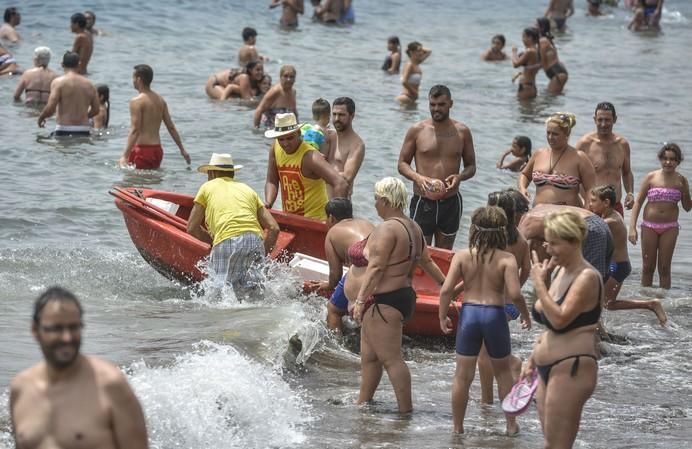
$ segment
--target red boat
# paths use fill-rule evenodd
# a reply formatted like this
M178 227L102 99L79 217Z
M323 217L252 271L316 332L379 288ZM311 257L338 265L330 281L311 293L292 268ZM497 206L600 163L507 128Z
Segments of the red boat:
M205 275L199 268L199 263L210 254L211 246L187 233L187 221L193 206L193 197L189 195L146 189L114 187L109 193L115 197L115 204L121 210L130 236L135 246L146 261L167 278L186 284L193 284L202 280ZM289 261L296 252L320 259L325 259L324 241L328 226L322 222L272 209L271 212L281 229L276 246L270 256L281 261ZM404 332L409 335L442 336L438 321L439 286L419 268L416 268L412 285L418 294L414 317L404 326ZM448 271L454 252L428 246L433 259L444 273ZM453 319L455 329L460 304L452 304L450 315Z

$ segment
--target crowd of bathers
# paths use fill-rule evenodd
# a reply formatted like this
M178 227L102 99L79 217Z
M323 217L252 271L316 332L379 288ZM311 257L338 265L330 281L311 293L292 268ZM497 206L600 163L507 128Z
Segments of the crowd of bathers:
M261 237L263 226L276 238L279 230L268 211L281 193L283 211L328 222L325 250L330 267L329 280L312 283L316 291L334 291L327 306L329 327L339 333L344 316L351 314L361 325L361 386L358 403L371 402L384 370L389 375L401 413L412 411L411 377L401 352L402 324L415 314L416 296L411 280L418 265L440 286L439 324L441 333L451 333L450 303L464 291L456 329L457 365L452 393L454 431L463 433L469 389L479 362L483 402L492 402L494 376L501 400L507 398L517 380L534 384L547 447L569 447L576 437L583 406L595 389L598 353L595 344L602 310L648 309L665 325L667 317L659 300L618 300L619 291L632 270L627 243L642 245L642 286L651 286L657 270L660 288L671 288L672 257L679 232L678 213L692 209L688 179L678 171L684 151L674 142L652 150L661 166L645 175L635 192L628 140L612 131L618 117L612 102L598 102L593 115L595 130L580 137L573 147L569 142L577 117L569 112L555 112L545 119L547 145L534 149L529 137L517 135L497 163L497 168L518 172L516 187L489 193L487 205L472 212L468 248L455 252L446 275L433 260L431 247L452 250L463 215L462 193L476 172L476 158L471 129L450 116L454 98L448 86L437 84L426 93L431 117L414 124L405 133L396 171L414 184L410 200L404 182L388 176L375 183L373 206L383 221L377 225L353 216L350 198L366 147L352 127L356 106L350 97L312 102L313 123L299 123L296 102L296 66L282 64L276 85L263 70L269 58L256 50L257 30L248 26L242 30L243 46L238 51L237 66L221 70L208 77L204 91L213 100L238 99L254 106L253 126L267 128L265 135L270 141L264 199L234 178L238 168L229 154L216 154L200 170L210 177L195 199L195 215L188 233L212 243L212 267L226 278L236 264L228 263L240 249L269 252ZM93 12L72 15L75 46L61 60L66 74L60 77L47 68L51 52L44 46L34 50L34 69L26 70L18 82L15 98L43 106L38 122L40 127L57 111L56 137L88 137L91 128L107 128L110 111L108 86L94 86L84 77L93 48ZM569 74L559 59L552 31L562 32L574 11L571 0L551 0L545 15L523 31L524 52L512 49L511 64L524 70L518 74L518 97L524 101L537 96L536 74L542 68L549 80L546 90L551 95L563 93ZM154 73L149 65L134 66L133 83L139 94L130 101L132 124L120 165L156 170L163 157L158 130L163 122L189 165L190 161L163 98L151 89ZM251 203L252 241L245 235L212 235L226 223L211 223L205 207L231 194L240 195ZM433 52L416 40L407 45L398 101L406 107L417 105L422 78L421 65ZM512 354L508 321L520 319L523 328L531 328L531 320L547 327L524 364ZM353 2L313 2L316 21L353 24ZM274 0L269 8L282 6L281 26L294 29L304 11L302 0ZM632 20L657 28L663 2L642 0ZM387 40L388 53L381 70L398 74L402 60L400 40L394 35ZM486 61L505 60L503 35L496 35L482 57ZM520 288L531 276L537 297L530 312ZM16 60L2 47L0 69L17 73ZM12 30L21 22L16 7L5 11L5 21ZM507 411L507 433L514 436L519 429L511 406ZM590 0L588 14L597 16L601 3ZM624 210L631 210L629 226L624 222ZM641 240L637 225L642 211ZM6 26L0 35L11 35Z

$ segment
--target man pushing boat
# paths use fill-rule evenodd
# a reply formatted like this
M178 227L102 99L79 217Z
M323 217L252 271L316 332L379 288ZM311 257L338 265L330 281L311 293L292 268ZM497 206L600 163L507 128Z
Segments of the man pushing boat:
M260 287L259 265L264 257L275 245L279 232L279 225L264 205L256 192L247 185L235 179L235 173L243 165L235 165L230 154L221 154L213 153L209 164L198 167L198 171L207 174L208 180L200 188L194 200L194 205L190 215L187 227L188 233L201 240L212 244L210 263L210 273L215 287L220 288L230 282L233 286L236 296ZM267 230L267 235L263 240L263 230ZM206 222L207 230L201 226Z

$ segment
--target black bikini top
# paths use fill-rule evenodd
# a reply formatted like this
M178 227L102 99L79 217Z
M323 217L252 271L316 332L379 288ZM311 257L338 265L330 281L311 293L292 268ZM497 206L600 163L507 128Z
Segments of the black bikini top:
M563 334L577 328L597 324L600 318L601 312L601 303L600 299L602 287L600 281L599 283L598 302L594 308L589 311L579 314L573 321L563 328L559 329L554 328L543 312L539 313L536 309L534 304L532 308L532 316L535 321L546 326L547 328L556 333ZM556 303L561 306L574 281L572 281L560 299Z

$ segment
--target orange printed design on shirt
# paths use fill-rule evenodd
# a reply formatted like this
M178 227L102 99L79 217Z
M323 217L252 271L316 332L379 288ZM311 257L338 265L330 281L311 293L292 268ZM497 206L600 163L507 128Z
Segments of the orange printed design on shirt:
M300 167L294 166L283 166L280 175L280 179L283 209L286 212L300 215L304 215L305 189L301 178Z

